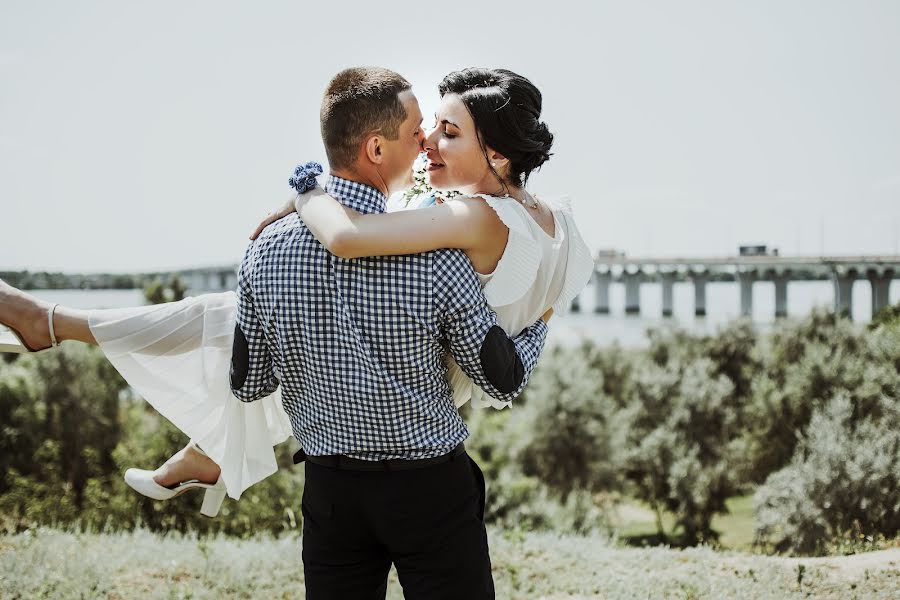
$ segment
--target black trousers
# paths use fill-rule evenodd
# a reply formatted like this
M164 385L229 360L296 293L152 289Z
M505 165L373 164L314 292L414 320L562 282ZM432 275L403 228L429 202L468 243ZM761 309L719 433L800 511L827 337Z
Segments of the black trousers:
M495 597L484 521L484 479L480 467L464 452L448 462L419 469L399 471L362 471L340 470L305 462L306 479L302 502L303 524L303 558L307 600L384 600L388 576L391 564L395 563L406 600L427 599L477 600Z

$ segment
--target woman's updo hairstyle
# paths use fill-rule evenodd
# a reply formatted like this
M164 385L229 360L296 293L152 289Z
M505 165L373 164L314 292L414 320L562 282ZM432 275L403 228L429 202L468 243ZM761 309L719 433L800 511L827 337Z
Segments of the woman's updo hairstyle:
M478 130L481 146L487 160L486 145L510 159L509 177L504 181L488 161L488 165L504 186L511 184L520 187L525 185L531 173L549 159L553 136L540 118L542 106L542 94L527 78L505 69L468 68L447 74L438 87L441 98L447 94L458 95L469 111Z

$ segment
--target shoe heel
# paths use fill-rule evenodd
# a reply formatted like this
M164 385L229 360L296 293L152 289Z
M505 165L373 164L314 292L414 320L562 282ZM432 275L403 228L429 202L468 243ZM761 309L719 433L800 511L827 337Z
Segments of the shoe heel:
M212 517L216 517L224 500L226 495L226 491L224 488L220 489L213 488L205 490L204 498L200 512L202 516Z
M30 346L19 331L7 325L0 323L0 353L40 353L58 347L59 343L55 334L54 319L55 312L59 304L54 304L48 311L48 322L51 345L45 348L36 349ZM11 343L7 336L2 335L7 331L12 334L18 342L18 345Z

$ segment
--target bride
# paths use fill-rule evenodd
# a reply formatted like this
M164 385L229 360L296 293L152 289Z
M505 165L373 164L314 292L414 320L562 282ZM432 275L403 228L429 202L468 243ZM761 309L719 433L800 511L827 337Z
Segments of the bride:
M507 70L472 68L449 73L439 85L440 102L433 130L422 140L428 183L435 190L454 191L428 208L380 214L360 214L342 205L317 187L309 194L303 185L287 205L266 219L253 234L254 239L266 225L296 210L310 231L329 251L342 258L417 253L443 248L459 248L467 254L480 279L487 302L497 314L499 324L513 337L537 319L565 311L590 278L594 267L589 251L576 226L569 202L536 197L525 189L530 175L549 159L553 136L540 118L542 95L527 78ZM156 409L190 437L192 442L154 471L128 469L125 480L139 492L157 500L168 499L191 489L207 489L201 513L215 517L226 493L237 499L245 489L278 470L272 448L292 434L278 391L262 401L246 404L234 397L228 384L236 304L235 293L208 294L162 305L106 310L79 310L43 302L0 281L0 322L10 328L27 351L46 350L67 339L98 345L121 374ZM503 408L507 405L485 395L448 356L448 375L457 407L469 401L476 407Z

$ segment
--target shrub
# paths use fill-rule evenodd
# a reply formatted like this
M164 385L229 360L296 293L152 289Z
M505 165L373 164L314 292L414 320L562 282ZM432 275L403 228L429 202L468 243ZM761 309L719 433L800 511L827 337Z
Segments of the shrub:
M155 502L137 494L124 483L121 475L127 467L155 468L185 444L188 439L129 390L98 348L67 344L55 353L22 357L9 364L0 362L0 529L14 532L38 525L76 524L91 530L128 530L140 525L156 531L187 530L249 536L260 532L279 533L300 528L299 505L303 487L302 469L290 470L292 446L284 443L277 450L282 470L250 489L238 504L227 499L219 519L207 519L199 515L202 493L190 493L169 502Z
M596 491L620 488L618 470L613 462L611 446L612 440L607 423L607 412L612 410L610 398L604 393L604 377L591 363L598 358L586 348L555 348L547 352L536 370L526 393L509 409L501 411L464 409L471 434L466 447L483 469L487 484L486 519L498 526L529 530L550 529L582 534L607 527L605 508L597 506L593 499Z
M890 537L900 533L900 402L893 398L881 398L879 417L868 417L860 421L855 420L853 401L843 392L814 412L807 433L800 441L796 453L788 466L770 476L756 494L754 501L759 542L779 550L803 553L820 552L832 541L847 537L884 535Z
M592 369L586 353L570 349L556 349L535 374L527 393L525 404L511 420L511 426L520 428L524 433L512 447L512 458L520 464L524 474L536 477L557 493L564 500L575 490L599 491L618 488L607 423L607 414L612 404L603 391L604 382L601 373Z
M821 311L815 311L808 319L795 323L787 322L774 333L765 351L764 372L753 378L748 418L751 428L748 438L750 464L749 481L762 482L770 474L788 464L794 454L798 436L806 432L813 412L822 407L834 394L843 393L851 400L854 421L858 421L877 413L881 397L885 395L896 398L900 392L900 379L897 375L900 363L900 335L887 329L867 333L845 318Z
M730 380L725 375L716 375L717 367L710 359L698 358L683 366L675 361L662 366L648 360L635 374L635 395L627 410L628 433L624 453L626 474L635 487L638 496L648 502L658 512L664 507L673 513L682 532L682 542L688 544L717 540L717 534L711 527L712 515L726 511L725 500L736 492L740 483L734 467L743 451L740 427L742 408Z

